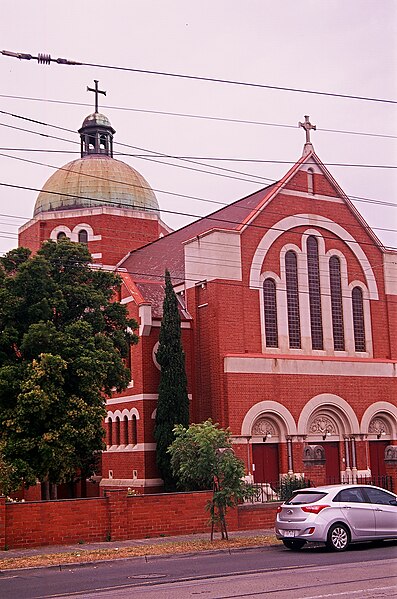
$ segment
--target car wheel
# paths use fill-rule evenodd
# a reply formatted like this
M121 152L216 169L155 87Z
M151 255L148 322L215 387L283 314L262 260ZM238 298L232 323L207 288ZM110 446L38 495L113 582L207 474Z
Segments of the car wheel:
M283 539L282 541L285 547L291 550L296 551L300 550L305 544L306 542L305 540L297 539Z
M350 533L348 529L344 524L337 523L330 527L327 537L327 541L326 544L328 548L334 551L344 551L348 546L350 542Z

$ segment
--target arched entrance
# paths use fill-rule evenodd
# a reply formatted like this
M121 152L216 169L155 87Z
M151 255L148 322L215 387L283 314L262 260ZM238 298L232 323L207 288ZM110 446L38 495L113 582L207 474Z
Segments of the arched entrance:
M278 482L280 473L279 438L279 433L277 425L268 418L264 417L259 417L255 422L252 428L252 459L254 483L265 483L274 484Z

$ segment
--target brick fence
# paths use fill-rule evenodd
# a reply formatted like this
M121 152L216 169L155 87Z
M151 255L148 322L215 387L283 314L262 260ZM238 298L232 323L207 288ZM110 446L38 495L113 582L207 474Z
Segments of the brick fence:
M0 549L22 548L83 542L99 542L109 540L121 540L210 532L209 515L205 507L207 502L211 496L210 492L157 494L128 497L125 491L112 491L108 490L103 498L76 499L19 503L6 503L5 498L0 496ZM273 528L277 503L272 504L242 505L228 512L227 517L227 525L229 531Z

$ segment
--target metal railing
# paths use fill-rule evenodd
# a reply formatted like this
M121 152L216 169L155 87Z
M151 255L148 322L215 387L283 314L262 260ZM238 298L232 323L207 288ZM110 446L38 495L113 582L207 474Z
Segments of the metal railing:
M244 502L247 503L266 503L274 501L284 501L288 499L294 491L300 488L315 487L316 485L309 479L291 476L282 478L276 482L267 482L255 483L249 485L252 489L252 496ZM389 491L393 491L393 480L391 476L356 476L354 480L348 480L346 477L343 481L338 477L327 477L324 484L367 484L377 486Z

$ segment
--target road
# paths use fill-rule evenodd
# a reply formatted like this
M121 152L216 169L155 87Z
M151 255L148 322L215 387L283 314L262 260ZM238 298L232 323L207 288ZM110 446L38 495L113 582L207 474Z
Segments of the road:
M136 558L62 569L50 569L46 568L24 571L3 571L0 577L0 597L10 599L63 599L75 597L81 599L219 599L243 598L248 599L292 599L350 599L397 598L397 542L376 547L368 544L354 546L344 553L330 553L321 547L304 549L295 553L278 546L259 549L249 549L162 558Z

